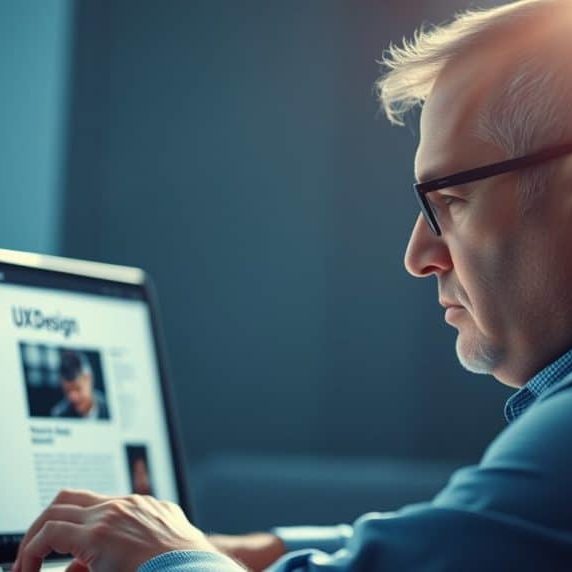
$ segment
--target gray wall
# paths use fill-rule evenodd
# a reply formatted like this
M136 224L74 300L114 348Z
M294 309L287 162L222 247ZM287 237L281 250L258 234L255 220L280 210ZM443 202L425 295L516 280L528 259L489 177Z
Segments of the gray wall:
M52 0L39 2L34 0L3 0L0 4L0 84L2 88L0 111L0 184L2 199L0 211L0 247L54 253L59 251L59 240L63 162L65 158L66 111L69 63L69 29L71 21L69 0Z
M178 399L188 451L195 458L223 450L256 452L380 456L475 460L488 440L502 427L502 404L507 392L492 379L464 374L454 356L454 332L444 324L434 282L412 280L402 268L402 256L416 209L410 188L417 128L392 129L376 111L372 85L378 71L375 60L390 40L397 41L425 19L440 21L465 2L380 2L304 1L282 2L203 0L83 2L76 3L63 249L69 255L144 266L155 276L161 298Z

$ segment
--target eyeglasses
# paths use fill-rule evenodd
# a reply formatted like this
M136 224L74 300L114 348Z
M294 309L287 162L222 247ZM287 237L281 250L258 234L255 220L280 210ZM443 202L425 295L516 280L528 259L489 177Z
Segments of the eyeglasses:
M431 192L451 187L458 186L540 164L572 153L572 143L568 143L546 149L524 156L460 172L444 177L413 185L415 195L425 219L431 230L437 236L441 236L441 230L434 209L426 195Z

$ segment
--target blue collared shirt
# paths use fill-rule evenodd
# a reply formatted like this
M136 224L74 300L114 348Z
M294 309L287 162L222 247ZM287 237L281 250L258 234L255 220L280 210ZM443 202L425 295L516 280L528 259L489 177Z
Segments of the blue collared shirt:
M293 527L275 530L284 540L290 552L268 570L274 572L368 572L380 570L401 571L494 571L498 570L541 571L572 570L572 349L541 371L507 401L505 412L509 425L490 445L478 465L466 467L454 473L448 484L432 501L408 506L394 513L373 513L362 516L352 526L306 528ZM223 555L193 551L179 551L161 555L140 567L138 572L196 572L201 571L236 572L244 569Z
M539 372L532 378L521 388L507 400L504 411L506 420L510 423L520 416L541 395L568 375L572 373L572 349L553 362Z

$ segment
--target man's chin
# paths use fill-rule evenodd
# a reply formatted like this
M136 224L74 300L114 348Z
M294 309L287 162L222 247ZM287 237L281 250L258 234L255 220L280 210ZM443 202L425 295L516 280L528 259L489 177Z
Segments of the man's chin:
M473 373L480 374L491 374L499 363L501 355L499 350L490 344L472 337L468 339L459 331L456 342L456 354L462 366L467 370Z

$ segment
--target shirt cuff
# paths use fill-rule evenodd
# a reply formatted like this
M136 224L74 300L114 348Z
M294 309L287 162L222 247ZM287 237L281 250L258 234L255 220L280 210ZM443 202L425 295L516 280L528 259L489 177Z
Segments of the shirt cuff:
M149 560L139 567L137 572L244 572L244 568L239 565L234 561L221 553L189 550L182 551L173 551L161 554Z
M277 527L272 529L271 533L277 536L284 544L288 553L289 552L311 548L331 554L344 547L347 541L353 534L353 527L345 524L334 526L311 526Z

